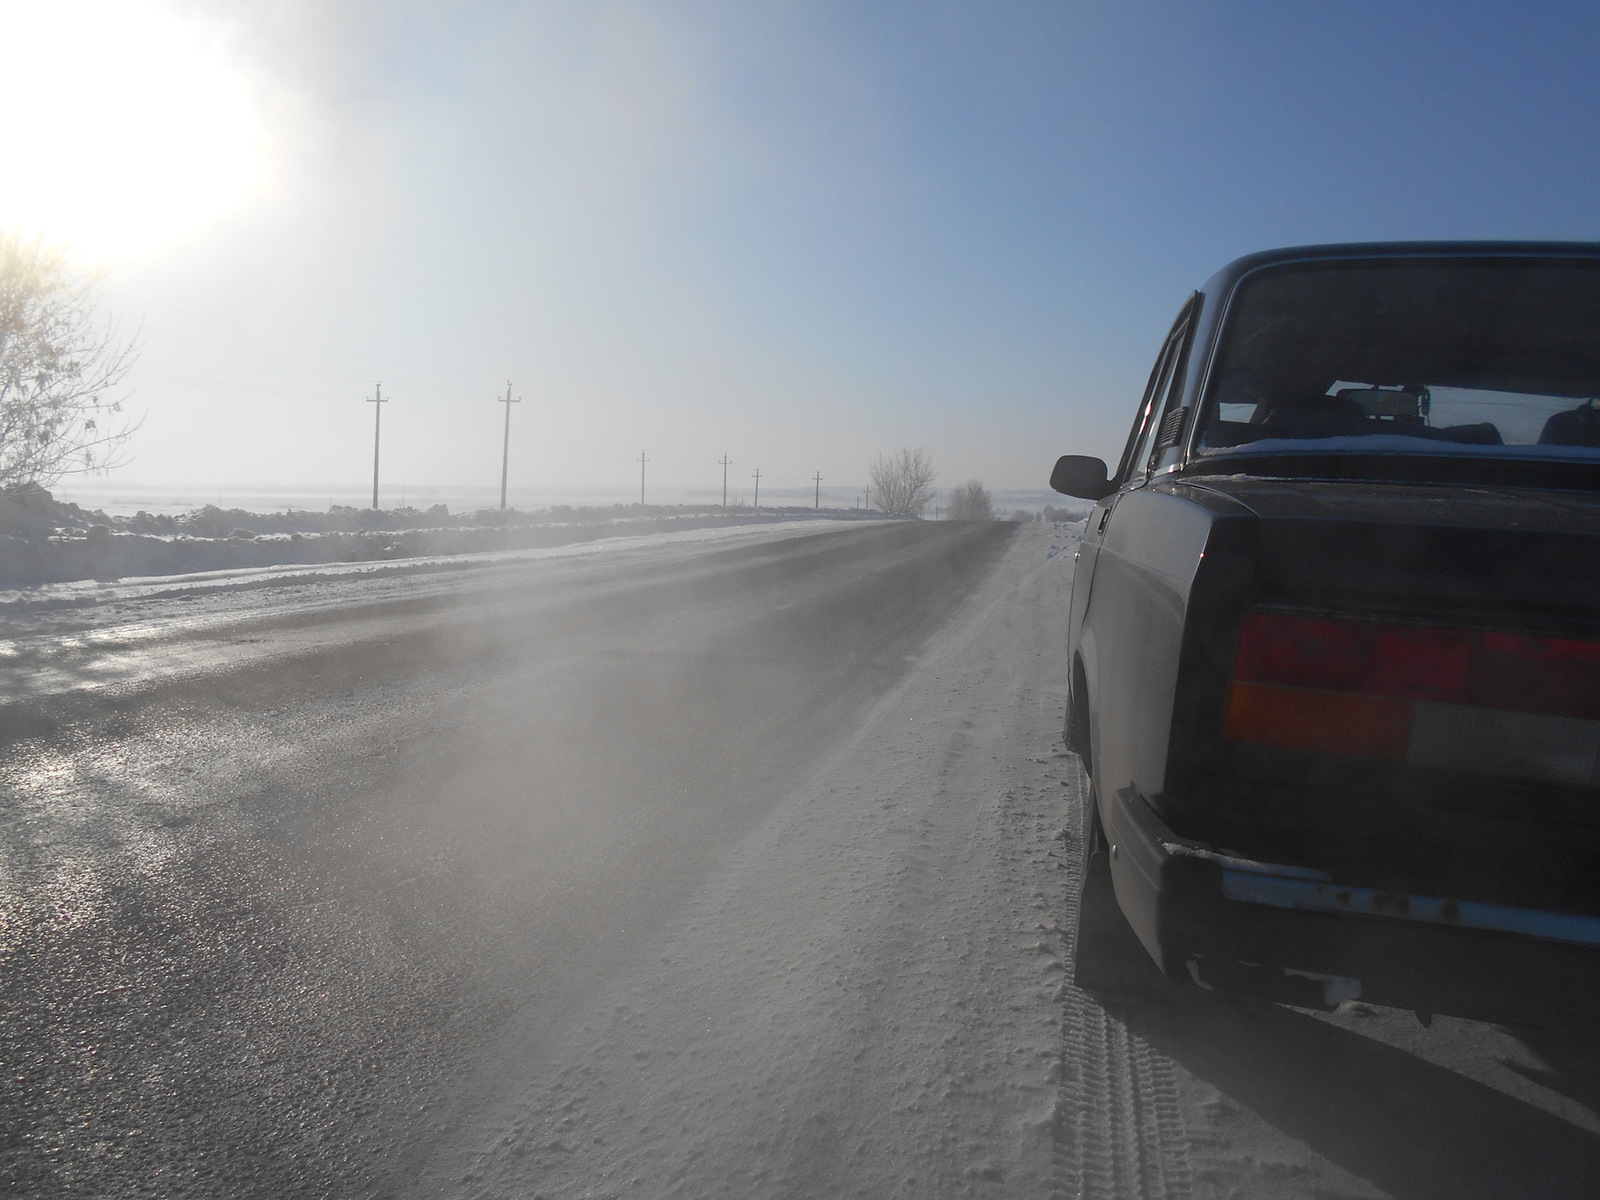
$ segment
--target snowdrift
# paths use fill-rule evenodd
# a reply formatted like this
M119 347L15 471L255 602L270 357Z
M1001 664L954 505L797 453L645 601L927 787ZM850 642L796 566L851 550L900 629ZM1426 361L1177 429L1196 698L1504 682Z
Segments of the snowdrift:
M21 588L82 580L109 580L266 566L372 561L557 546L612 536L808 519L897 519L859 510L622 505L599 508L558 507L534 512L487 510L453 516L445 506L375 510L333 505L327 512L295 511L265 514L207 506L177 517L142 512L119 518L56 500L42 487L27 485L0 493L0 588Z

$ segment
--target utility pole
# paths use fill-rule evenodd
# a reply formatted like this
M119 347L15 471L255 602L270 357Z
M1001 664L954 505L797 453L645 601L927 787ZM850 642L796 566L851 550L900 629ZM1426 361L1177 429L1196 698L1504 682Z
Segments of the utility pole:
M641 463L641 483L640 502L641 508L644 504L645 488L645 465L648 460L643 450L638 461Z
M761 476L759 468L752 474L755 481L754 503L754 507L759 508L759 484Z
M820 482L823 479L819 471L814 477L816 488L814 500L814 507L820 510Z
M729 457L725 454L722 460L719 460L723 468L723 494L722 503L723 507L727 507L727 486L728 468L731 464Z
M379 460L381 425L381 404L388 402L381 395L381 381L376 384L375 397L367 398L367 402L375 403L375 428L372 509L377 510L379 506Z
M865 488L865 495L866 499L864 507L865 509L870 510L870 486Z
M502 482L500 507L503 512L507 507L507 493L509 450L509 425L511 404L521 402L521 397L513 400L511 395L512 387L511 381L508 380L506 397L499 401L506 405L505 412L505 417L502 470Z

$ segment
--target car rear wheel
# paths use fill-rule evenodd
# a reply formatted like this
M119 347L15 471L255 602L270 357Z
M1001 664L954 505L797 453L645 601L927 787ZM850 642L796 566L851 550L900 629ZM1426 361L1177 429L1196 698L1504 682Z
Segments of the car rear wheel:
M1166 989L1162 975L1141 944L1117 902L1110 869L1110 854L1092 788L1086 800L1090 812L1085 823L1084 850L1074 946L1074 983L1082 989L1105 996L1135 999L1151 999Z

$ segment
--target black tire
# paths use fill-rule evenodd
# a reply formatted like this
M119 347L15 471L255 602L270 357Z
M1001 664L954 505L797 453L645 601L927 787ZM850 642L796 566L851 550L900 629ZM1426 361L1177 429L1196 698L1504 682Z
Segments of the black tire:
M1147 1000L1157 997L1166 989L1164 978L1133 930L1117 902L1111 874L1109 850L1092 789L1086 801L1089 811L1085 822L1084 853L1074 946L1073 981L1079 988L1107 997Z
M1087 686L1081 661L1075 661L1073 669L1073 681L1069 693L1063 731L1063 738L1066 748L1079 756L1085 772L1092 777L1093 765L1090 750L1090 725L1087 701Z

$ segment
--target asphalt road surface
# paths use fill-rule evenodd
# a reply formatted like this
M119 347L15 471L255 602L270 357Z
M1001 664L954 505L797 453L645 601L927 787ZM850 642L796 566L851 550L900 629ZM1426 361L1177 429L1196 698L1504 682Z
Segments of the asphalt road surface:
M1070 529L886 522L868 527L761 530L430 569L292 571L0 598L0 1191L39 1196L1405 1196L1595 1195L1600 1188L1600 1052L1586 1035L1502 1028L1352 1006L1324 1015L1182 991L1143 1008L1104 1008L1066 983L1083 777L1059 743Z

